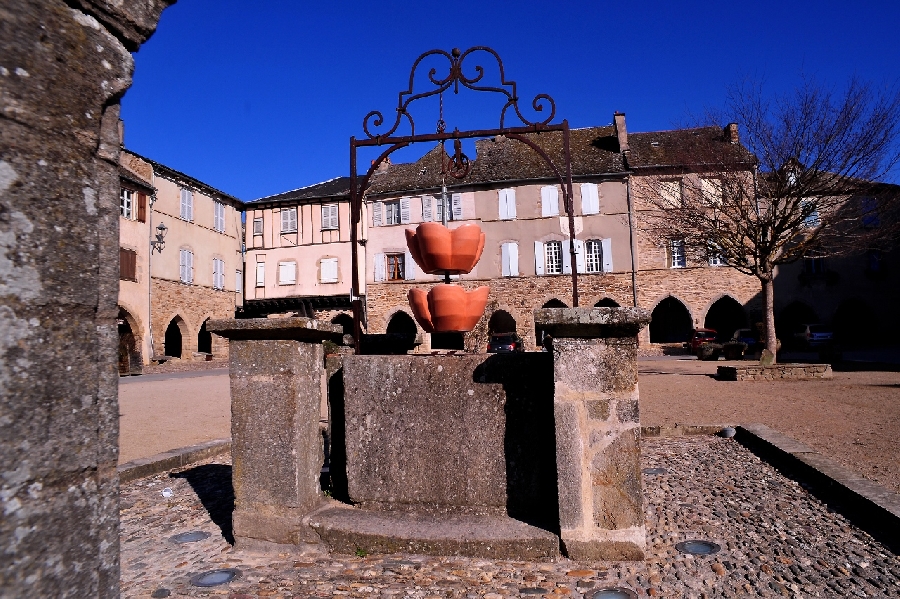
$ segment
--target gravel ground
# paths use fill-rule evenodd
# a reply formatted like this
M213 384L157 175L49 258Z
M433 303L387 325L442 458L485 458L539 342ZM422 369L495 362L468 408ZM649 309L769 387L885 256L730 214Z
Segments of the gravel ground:
M762 423L802 442L853 471L895 492L900 492L900 372L882 371L835 372L832 380L768 382L762 381L725 382L713 379L717 366L734 362L702 362L692 358L668 357L639 360L639 377L641 408L641 424L645 426L673 426L677 423L692 425Z
M537 596L581 598L600 588L615 586L631 588L640 596L673 597L900 597L900 559L868 536L734 441L709 436L643 440L643 467L666 469L666 473L643 476L649 557L642 563L521 562L415 556L261 555L235 552L228 543L233 502L228 462L220 458L172 475L161 475L124 485L121 491L122 597L208 596L221 595L236 599L263 597L482 597L487 598ZM189 585L191 575L217 568L238 568L242 576L225 586L206 589ZM721 552L711 556L693 557L676 552L676 542L701 538L720 544ZM167 539L174 534L200 529L212 535L203 541L178 545ZM161 492L167 486L174 494L166 500Z

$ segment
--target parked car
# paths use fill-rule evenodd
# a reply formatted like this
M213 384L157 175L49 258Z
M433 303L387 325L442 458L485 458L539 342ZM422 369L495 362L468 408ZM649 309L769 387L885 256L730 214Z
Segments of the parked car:
M524 352L524 341L515 333L493 333L488 343L487 352L490 353L519 352Z
M717 335L717 331L710 329L696 329L692 334L691 338L687 345L689 350L692 355L699 355L700 347L705 343L712 343L716 341Z
M819 347L833 342L833 333L829 326L821 324L802 324L794 335L795 340L803 347Z
M761 343L753 329L747 328L738 329L733 333L732 341L746 343L748 352L753 352L760 348Z

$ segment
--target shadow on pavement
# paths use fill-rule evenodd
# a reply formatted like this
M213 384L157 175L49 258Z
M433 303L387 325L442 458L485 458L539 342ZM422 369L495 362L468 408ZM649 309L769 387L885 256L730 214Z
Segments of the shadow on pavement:
M220 464L205 464L170 474L171 478L183 478L188 482L209 514L211 519L221 529L223 538L230 544L234 545L234 539L232 525L232 516L235 504L235 497L232 484L232 466Z

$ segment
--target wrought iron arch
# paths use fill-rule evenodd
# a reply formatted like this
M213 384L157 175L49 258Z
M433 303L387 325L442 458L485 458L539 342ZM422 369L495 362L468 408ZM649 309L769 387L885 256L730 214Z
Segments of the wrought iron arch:
M462 150L460 140L501 135L527 145L541 157L550 168L562 188L564 204L568 216L571 260L576 263L574 238L575 233L570 146L570 128L567 120L552 125L556 112L555 102L551 96L542 93L535 96L531 103L534 112L543 112L547 107L549 114L543 119L530 120L521 112L515 81L507 80L502 60L497 52L487 46L475 46L462 52L456 47L450 52L438 49L428 51L419 56L413 64L407 89L399 93L395 121L382 133L372 129L386 126L383 112L370 111L363 120L364 139L350 138L350 173L352 298L356 347L358 354L361 331L360 324L362 309L358 253L359 245L358 235L364 197L374 173L391 154L414 143L454 141L454 153L445 163L446 151L442 152L442 173L462 180L469 172L472 164ZM506 100L500 112L498 128L448 132L442 116L438 122L436 132L431 134L417 134L409 105L420 99L442 94L452 87L455 94L462 87L478 92L502 94ZM526 134L562 132L564 164L558 164ZM423 91L415 91L417 69L424 60L434 56L446 58L449 63L446 77L437 77L437 68L433 67L428 71L427 78L434 88ZM477 63L470 77L465 71L465 59L483 53L496 60L500 81L499 86L485 85L485 68ZM357 173L357 152L359 148L388 146L371 165L361 179ZM577 269L572 268L572 305L578 307L578 282ZM511 108L521 125L506 127L506 119ZM409 123L410 135L395 135L404 119Z

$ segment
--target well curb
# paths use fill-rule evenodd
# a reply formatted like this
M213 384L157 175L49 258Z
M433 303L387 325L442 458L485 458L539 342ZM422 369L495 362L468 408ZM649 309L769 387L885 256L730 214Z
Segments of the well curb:
M127 483L142 478L158 474L218 455L230 452L231 448L231 439L218 439L183 448L173 449L150 457L137 459L121 464L117 468L120 483Z
M736 427L736 440L787 476L802 481L809 491L854 522L858 526L889 545L896 551L900 545L900 494L895 493L854 473L802 443L762 424L747 424Z

